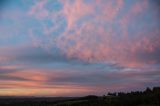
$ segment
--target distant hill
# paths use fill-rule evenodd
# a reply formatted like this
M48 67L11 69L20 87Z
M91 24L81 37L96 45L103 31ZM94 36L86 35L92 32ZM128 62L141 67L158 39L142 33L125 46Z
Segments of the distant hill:
M45 97L5 97L7 96L0 97L0 106L160 106L160 87L155 87L152 89L148 88L144 91L138 91L127 93L122 92L118 92L108 93L107 96L99 96L91 95L84 97Z

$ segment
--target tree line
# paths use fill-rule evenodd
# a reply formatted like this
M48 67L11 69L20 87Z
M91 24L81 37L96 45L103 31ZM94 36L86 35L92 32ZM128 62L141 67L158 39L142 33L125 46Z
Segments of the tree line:
M154 87L153 89L147 88L143 91L122 92L114 92L110 93L110 92L105 95L101 96L90 95L88 96L78 98L74 98L65 100L55 101L53 97L53 101L46 98L42 99L34 98L34 100L30 99L29 100L25 99L23 100L17 99L13 99L13 100L8 98L4 99L1 99L0 97L0 106L160 106L160 87Z

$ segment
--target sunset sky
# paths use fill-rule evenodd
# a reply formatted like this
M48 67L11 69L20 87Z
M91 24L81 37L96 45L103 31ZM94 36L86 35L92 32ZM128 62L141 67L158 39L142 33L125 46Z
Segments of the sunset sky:
M160 86L160 7L160 0L1 0L0 3L0 96L82 96L92 94L99 95L108 94L106 92L139 90L143 90L147 87Z

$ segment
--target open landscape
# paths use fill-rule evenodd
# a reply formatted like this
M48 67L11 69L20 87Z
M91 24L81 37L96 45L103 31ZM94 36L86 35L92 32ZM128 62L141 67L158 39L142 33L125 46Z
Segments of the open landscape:
M83 97L0 97L0 106L160 106L160 87L155 87L152 89L148 88L144 91L128 92L129 93L120 92L108 93L107 95L99 96L91 95Z

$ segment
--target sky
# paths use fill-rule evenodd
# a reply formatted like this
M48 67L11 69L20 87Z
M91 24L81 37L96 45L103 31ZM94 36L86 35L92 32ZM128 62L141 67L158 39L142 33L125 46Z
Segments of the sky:
M159 0L1 0L0 3L0 96L81 96L93 94L96 95L102 95L110 92L143 90L148 87L160 86L160 17Z

